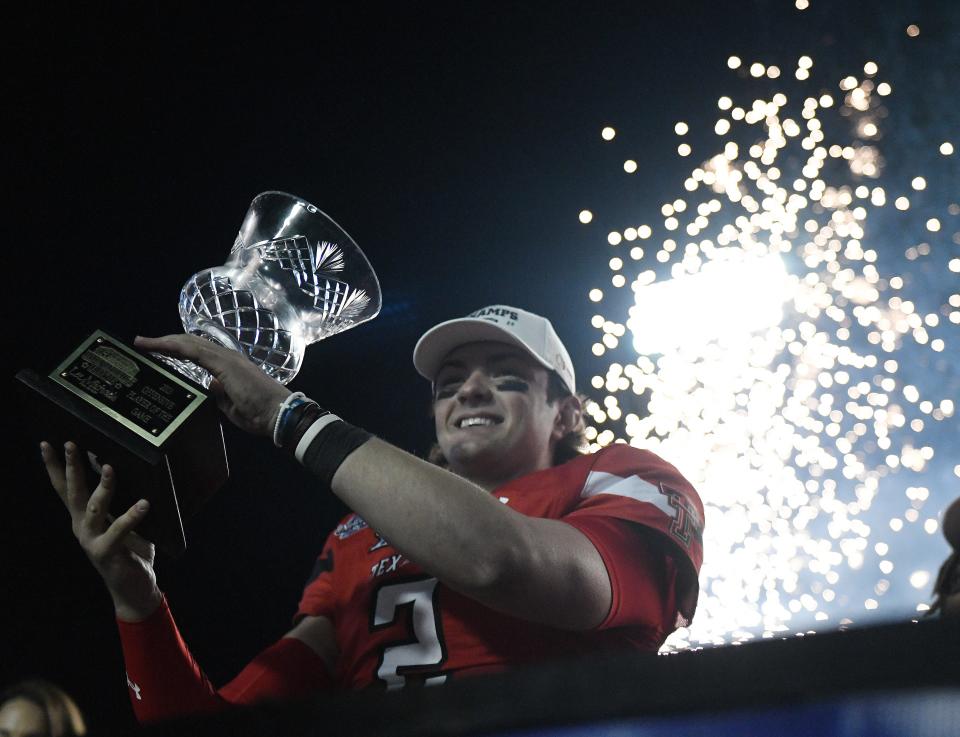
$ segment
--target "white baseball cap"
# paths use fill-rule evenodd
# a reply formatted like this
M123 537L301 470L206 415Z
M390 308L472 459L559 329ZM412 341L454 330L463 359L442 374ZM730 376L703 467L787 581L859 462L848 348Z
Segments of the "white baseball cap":
M468 343L488 341L496 341L514 345L522 349L545 368L556 372L571 392L575 392L575 377L571 358L548 319L521 309L505 305L491 305L480 309L467 316L440 323L424 333L414 348L413 361L416 370L427 379L433 381L444 359L453 349Z

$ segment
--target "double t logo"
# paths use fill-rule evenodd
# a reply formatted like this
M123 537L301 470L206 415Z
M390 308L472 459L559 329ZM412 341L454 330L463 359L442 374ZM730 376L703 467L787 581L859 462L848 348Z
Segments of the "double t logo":
M675 511L670 532L685 548L690 549L691 538L695 539L698 544L702 544L702 537L703 523L697 511L687 500L684 496L666 486L661 481L658 485L660 493L666 496L668 503Z

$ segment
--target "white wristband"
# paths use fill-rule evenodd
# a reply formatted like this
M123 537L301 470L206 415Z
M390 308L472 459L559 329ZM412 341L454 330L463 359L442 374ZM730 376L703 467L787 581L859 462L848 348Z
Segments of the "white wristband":
M298 461L302 464L304 455L312 442L323 429L333 422L338 421L342 421L341 418L331 413L328 413L318 418L305 432L297 445L295 456Z

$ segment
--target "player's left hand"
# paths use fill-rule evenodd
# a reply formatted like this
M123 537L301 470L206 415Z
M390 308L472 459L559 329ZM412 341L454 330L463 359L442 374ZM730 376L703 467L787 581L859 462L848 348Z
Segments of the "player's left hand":
M193 335L179 334L157 338L137 337L133 345L142 350L153 351L179 358L188 359L208 370L213 376L210 391L220 408L232 422L242 429L253 434L271 436L280 405L291 392L283 385L268 376L242 354Z

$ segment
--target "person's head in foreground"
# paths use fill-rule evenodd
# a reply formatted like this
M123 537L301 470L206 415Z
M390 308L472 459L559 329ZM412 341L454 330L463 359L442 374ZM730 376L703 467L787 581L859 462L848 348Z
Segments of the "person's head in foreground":
M943 534L953 550L941 567L934 588L935 599L929 611L930 615L939 612L946 617L960 617L960 498L957 498L948 508L944 514L942 525Z
M86 728L81 712L71 697L54 684L37 678L17 683L0 693L0 737L79 737L86 734Z
M579 454L584 439L581 401L575 394L575 374L569 355L548 319L507 305L492 305L476 311L465 317L440 323L422 335L414 350L414 367L433 384L433 406L437 443L430 459L488 489L525 474L563 463Z

